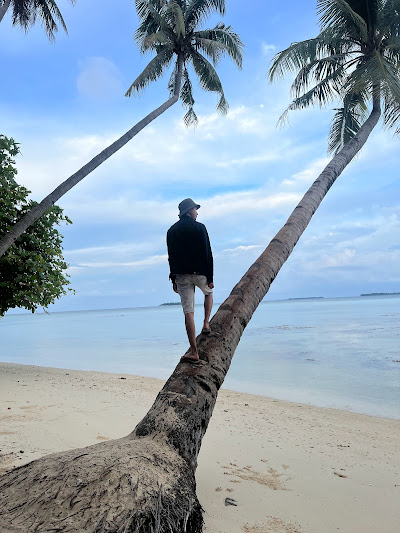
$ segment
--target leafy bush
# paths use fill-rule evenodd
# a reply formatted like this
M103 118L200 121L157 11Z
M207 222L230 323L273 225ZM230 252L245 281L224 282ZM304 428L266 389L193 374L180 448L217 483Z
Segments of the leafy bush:
M63 237L55 227L62 222L71 223L60 207L54 205L48 212L37 221L22 235L15 242L0 260L0 317L4 315L8 309L17 307L25 308L34 312L39 306L46 308L57 299L72 289L65 289L69 284L68 275L65 271L69 267L62 256L62 241ZM37 203L28 199L29 192L25 187L18 185L15 179L17 172L14 157L20 152L18 144L11 138L0 135L0 235L7 233L16 222Z

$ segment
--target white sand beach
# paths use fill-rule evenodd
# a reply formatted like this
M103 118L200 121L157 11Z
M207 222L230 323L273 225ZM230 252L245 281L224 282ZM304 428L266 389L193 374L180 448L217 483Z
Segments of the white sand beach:
M205 511L205 532L210 533L398 533L400 526L400 421L392 420L280 401L263 397L222 390L201 449L197 474L197 493ZM163 384L160 380L129 375L89 372L0 363L0 473L47 454L124 436L131 431L148 410ZM226 497L236 500L237 506L225 506Z

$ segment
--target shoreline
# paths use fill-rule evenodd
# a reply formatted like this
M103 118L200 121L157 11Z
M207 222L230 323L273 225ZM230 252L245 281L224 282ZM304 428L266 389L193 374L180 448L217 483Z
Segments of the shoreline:
M240 394L248 395L256 397L264 398L271 401L276 401L289 404L300 405L348 413L382 419L396 421L400 422L400 412L394 416L389 416L386 414L379 414L361 410L357 410L357 407L345 406L348 408L332 405L319 405L316 403L288 398L283 398L282 396L266 395L255 392L249 392L246 390L241 390L231 385L226 387L224 382L220 390ZM26 366L36 368L71 371L72 372L95 373L109 375L117 375L119 372L104 370L94 370L71 368L66 368L63 366L58 367L43 365L33 365L25 363L6 361L0 361L0 365L7 365ZM160 382L160 389L167 378L148 375L134 374L121 372L120 375L152 380L153 379Z
M205 510L205 533L333 533L339 531L355 533L397 533L399 521L400 469L399 461L400 421L329 408L317 407L222 389L201 448L196 476L199 498ZM0 424L0 473L47 454L124 436L132 430L150 408L164 381L126 374L70 370L0 362L0 394L2 409ZM225 497L235 498L238 507L224 506Z

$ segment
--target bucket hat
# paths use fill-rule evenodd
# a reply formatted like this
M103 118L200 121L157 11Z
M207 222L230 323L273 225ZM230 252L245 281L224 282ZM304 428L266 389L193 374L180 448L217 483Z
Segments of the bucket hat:
M199 209L200 205L195 203L191 198L187 198L180 202L178 206L179 210L179 216L180 218L193 208Z

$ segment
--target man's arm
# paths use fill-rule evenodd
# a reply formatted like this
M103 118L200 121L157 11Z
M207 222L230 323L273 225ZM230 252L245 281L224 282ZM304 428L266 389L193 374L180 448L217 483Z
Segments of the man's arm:
M170 271L169 278L172 282L174 291L177 292L176 287L176 274L173 273L173 265L172 252L171 239L171 235L170 230L168 230L166 238L167 243L168 257L169 267L170 265Z
M203 232L204 246L204 250L206 261L206 275L209 286L212 284L213 286L213 257L209 238L208 233L206 227L202 224ZM209 287L212 288L214 287Z

